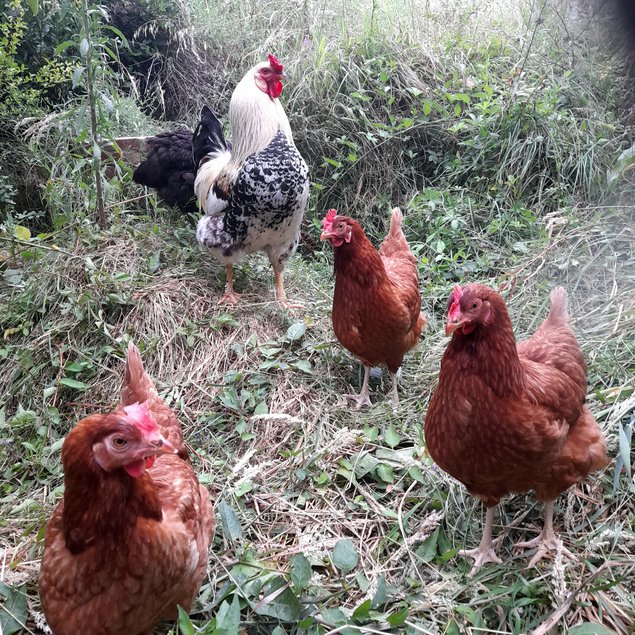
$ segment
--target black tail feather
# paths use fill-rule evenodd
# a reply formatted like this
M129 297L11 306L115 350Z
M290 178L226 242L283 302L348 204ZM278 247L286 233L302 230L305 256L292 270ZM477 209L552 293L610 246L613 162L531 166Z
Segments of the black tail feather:
M225 140L221 124L217 117L210 108L204 105L201 111L200 121L195 130L193 137L193 159L197 167L203 158L210 153L218 151L225 151L231 148L231 145Z

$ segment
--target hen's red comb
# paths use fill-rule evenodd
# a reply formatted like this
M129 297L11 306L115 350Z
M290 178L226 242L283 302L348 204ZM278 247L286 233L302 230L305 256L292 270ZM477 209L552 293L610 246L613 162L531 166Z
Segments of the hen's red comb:
M460 285L456 284L453 289L453 291L450 295L447 304L447 308L450 312L453 309L458 308L461 296L462 296L462 290Z
M142 433L146 435L157 431L159 428L146 403L136 403L123 408L127 421L139 429Z
M283 73L283 66L279 61L277 57L273 54L269 54L268 59L270 66L274 72L279 73Z
M337 211L332 208L328 210L328 211L325 218L324 218L322 222L323 226L325 229L332 224L333 221L337 214Z

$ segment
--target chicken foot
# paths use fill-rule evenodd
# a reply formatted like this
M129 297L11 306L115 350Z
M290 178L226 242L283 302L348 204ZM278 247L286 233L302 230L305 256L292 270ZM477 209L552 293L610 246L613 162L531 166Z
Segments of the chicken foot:
M226 266L226 279L225 292L223 296L219 299L218 304L227 304L236 305L241 295L233 291L233 266L230 264Z
M352 400L356 403L356 409L359 410L362 406L366 405L371 406L372 404L370 399L369 384L370 370L371 370L370 366L363 365L365 370L363 383L361 391L358 395L350 394L346 394L345 397Z
M560 549L565 556L573 557L573 554L562 545L562 542L555 533L553 529L553 522L554 500L545 502L544 519L544 524L542 532L535 538L528 541L517 542L513 548L522 549L527 549L538 548L536 552L528 563L528 568L534 567L541 559L549 556L549 552L556 552Z
M300 303L292 303L288 301L284 287L284 283L283 270L279 270L274 269L275 287L275 295L276 301L281 308L285 309L304 308L304 305Z
M486 521L481 540L477 548L469 550L459 550L458 555L474 558L474 564L468 575L471 577L480 569L483 564L490 562L501 564L502 560L496 554L494 548L494 542L492 539L492 532L495 507L488 507L486 513Z

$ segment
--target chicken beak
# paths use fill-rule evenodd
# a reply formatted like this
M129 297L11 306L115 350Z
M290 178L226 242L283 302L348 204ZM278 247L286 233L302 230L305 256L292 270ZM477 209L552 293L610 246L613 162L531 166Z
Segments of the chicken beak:
M174 454L178 453L178 449L160 433L155 433L149 441L152 448L156 456L159 456L165 454Z
M446 323L445 332L446 336L450 336L458 329L463 326L464 321L461 320L457 321L453 321L449 319Z
M321 234L320 239L321 241L326 240L327 240L334 237L334 233L328 230L324 230Z

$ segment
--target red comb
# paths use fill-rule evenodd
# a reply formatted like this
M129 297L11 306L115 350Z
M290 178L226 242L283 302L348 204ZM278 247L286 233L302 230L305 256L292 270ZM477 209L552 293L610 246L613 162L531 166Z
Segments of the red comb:
M462 296L462 290L460 286L461 285L455 284L454 287L453 292L453 296L454 302L458 302Z
M322 222L323 226L325 229L332 224L333 221L337 214L337 211L332 208L328 210L328 211L325 218L324 218Z
M278 73L282 73L283 71L283 66L279 61L277 57L273 54L269 54L268 59L270 66L274 72Z
M126 415L126 420L138 428L142 433L147 434L153 433L159 429L157 424L146 403L137 403L124 407L123 410Z

